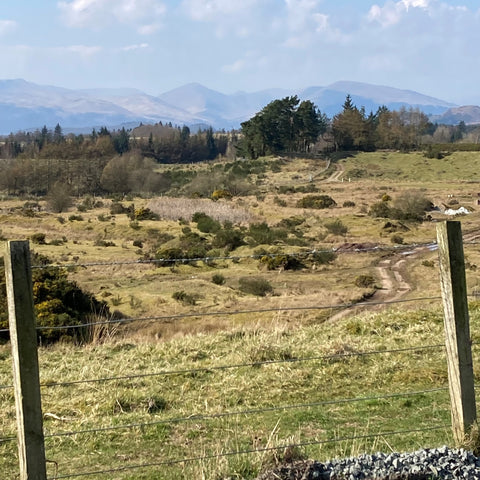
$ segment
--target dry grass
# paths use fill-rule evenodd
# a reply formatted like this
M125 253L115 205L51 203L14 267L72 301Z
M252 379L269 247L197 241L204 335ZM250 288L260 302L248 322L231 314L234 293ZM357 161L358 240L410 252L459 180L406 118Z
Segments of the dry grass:
M259 449L311 441L339 440L298 449L297 455L320 460L380 450L408 450L451 443L448 390L389 398L375 398L393 393L427 390L446 386L447 375L443 349L361 356L351 354L374 350L379 351L441 343L442 334L442 315L438 309L410 312L394 309L381 314L369 313L327 325L319 324L297 328L281 321L233 329L228 332L183 337L166 342L134 342L129 339L83 347L61 345L40 349L41 380L44 385L55 382L179 370L183 373L93 383L42 388L46 431L50 433L138 423L160 422L181 418L186 420L134 428L47 438L47 458L58 463L60 474L77 473L140 464L214 455L239 450ZM283 459L284 449L276 451L220 458L114 473L115 479L253 478L259 470ZM3 414L0 423L3 437L14 433L14 411L12 391L0 389L0 404ZM0 443L2 478L14 478L16 456L14 442ZM447 424L445 429L402 435L340 440L379 432L427 428ZM0 385L10 385L11 363L9 350L0 346ZM363 402L315 405L253 413L266 407L298 405L366 396ZM471 305L472 331L477 333L480 320L478 306ZM214 367L275 361L287 362L218 370ZM252 413L205 419L201 416L243 411ZM312 361L294 362L288 360L312 357ZM474 350L476 376L479 351Z
M253 220L252 214L245 209L235 207L230 201L214 201L206 199L172 198L166 197L160 197L150 201L147 207L159 215L162 219L176 221L183 219L184 220L190 221L195 212L202 212L218 221L223 222L228 221L237 224L248 223Z

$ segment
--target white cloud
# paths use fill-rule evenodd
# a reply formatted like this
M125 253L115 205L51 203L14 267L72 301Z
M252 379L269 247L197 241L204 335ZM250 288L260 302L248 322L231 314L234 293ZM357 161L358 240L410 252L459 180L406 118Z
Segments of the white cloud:
M143 44L135 44L126 46L121 48L121 50L126 52L131 51L139 50L148 48L150 44L146 43L141 43Z
M93 56L99 53L103 48L96 46L74 45L64 47L57 47L53 49L61 53L67 52L76 54L85 59Z
M320 11L321 4L321 0L285 0L286 12L285 25L288 32L288 37L283 43L284 46L292 48L305 48L320 41L331 43L344 43L346 36L339 29L332 27L330 16Z
M10 20L0 20L0 35L7 34L13 31L17 28L17 22Z
M182 5L186 12L193 20L200 21L221 21L223 16L233 16L247 12L258 3L260 3L259 0L183 0Z
M420 9L426 12L432 5L432 0L400 0L398 1L387 1L383 7L376 4L372 5L368 14L368 19L372 22L377 22L385 28L398 23L412 11L412 9Z
M410 7L418 8L416 7L423 8L427 8L431 2L429 1L431 0L401 0L400 4L402 2L407 10L407 12Z
M238 73L244 70L247 65L247 62L243 59L239 59L232 63L227 65L224 65L221 70L226 73Z
M133 27L141 34L151 34L161 28L163 18L166 12L166 7L162 1L156 0L72 0L70 1L59 1L57 5L61 12L64 22L69 26L83 28L96 28L98 29L116 22Z

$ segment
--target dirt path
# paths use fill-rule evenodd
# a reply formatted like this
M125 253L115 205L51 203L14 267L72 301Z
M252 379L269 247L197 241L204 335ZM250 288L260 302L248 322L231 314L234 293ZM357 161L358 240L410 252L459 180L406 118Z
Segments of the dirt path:
M380 284L379 287L371 297L361 302L362 305L356 305L345 308L339 312L331 316L327 321L334 321L352 314L357 313L366 309L372 310L379 310L386 307L383 305L368 305L386 302L393 302L401 299L409 293L412 289L412 285L409 283L407 274L408 264L415 258L430 251L430 248L426 246L420 246L411 249L407 252L393 254L392 256L381 260L376 268L377 278Z
M344 169L343 166L337 163L336 165L335 163L336 170L332 175L323 181L326 182L336 182L341 181L341 178L344 173Z

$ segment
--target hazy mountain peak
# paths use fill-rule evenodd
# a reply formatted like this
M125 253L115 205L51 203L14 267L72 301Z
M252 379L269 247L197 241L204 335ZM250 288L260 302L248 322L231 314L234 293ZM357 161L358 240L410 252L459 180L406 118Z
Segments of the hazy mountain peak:
M448 102L415 92L386 86L347 81L340 81L324 87L314 86L295 91L277 88L248 93L244 91L226 95L195 82L189 83L154 97L134 88L67 89L60 87L40 85L21 79L0 80L0 133L7 134L13 131L37 128L47 125L52 129L59 122L65 130L83 128L87 131L96 126L118 127L124 124L170 122L177 125L209 124L216 128L239 128L241 122L250 118L273 100L297 94L301 100L311 100L324 113L331 117L340 111L347 94L351 95L356 105L365 107L366 111L374 111L382 104L393 110L402 106L420 107L425 113L439 115L456 106ZM465 117L465 123L480 123L480 107L458 107L460 110L452 110L445 118L457 123Z

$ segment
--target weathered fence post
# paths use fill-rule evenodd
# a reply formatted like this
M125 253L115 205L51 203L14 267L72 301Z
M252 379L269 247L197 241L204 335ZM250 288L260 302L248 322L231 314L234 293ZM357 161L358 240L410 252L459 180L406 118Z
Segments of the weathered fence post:
M444 316L445 336L448 371L453 433L455 439L458 444L462 443L476 421L476 408L468 308L464 257L461 224L457 221L447 221L437 225L437 238L439 249L439 258L442 296L444 308Z
M20 480L46 480L46 466L39 375L39 371L32 284L29 244L25 241L8 241L7 246L5 260L9 322L13 361L13 371L16 407L20 476Z

